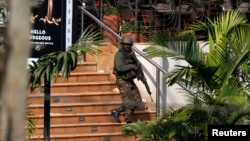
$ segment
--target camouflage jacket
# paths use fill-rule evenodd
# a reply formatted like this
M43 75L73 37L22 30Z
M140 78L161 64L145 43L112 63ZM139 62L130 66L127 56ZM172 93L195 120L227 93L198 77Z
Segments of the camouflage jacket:
M117 78L121 78L127 80L131 80L137 77L137 71L134 70L135 66L136 64L137 66L138 61L134 52L129 53L124 51L125 50L121 49L120 50L116 52L114 60L114 69L113 73L115 74Z

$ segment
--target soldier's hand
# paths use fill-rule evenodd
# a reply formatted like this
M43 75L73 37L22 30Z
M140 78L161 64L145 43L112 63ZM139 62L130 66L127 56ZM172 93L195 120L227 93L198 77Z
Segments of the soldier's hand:
M134 65L134 70L138 71L137 70L140 68L136 65Z
M144 83L148 80L144 77L144 79L143 77L141 81Z

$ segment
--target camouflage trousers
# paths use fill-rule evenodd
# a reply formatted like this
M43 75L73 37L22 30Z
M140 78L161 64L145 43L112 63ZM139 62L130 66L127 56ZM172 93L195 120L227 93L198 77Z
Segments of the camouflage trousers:
M135 84L133 80L129 80L117 79L116 82L116 84L120 92L120 94L122 101L122 105L124 108L124 112L125 120L128 121L133 121L133 115L134 109L142 103L142 99L139 90Z

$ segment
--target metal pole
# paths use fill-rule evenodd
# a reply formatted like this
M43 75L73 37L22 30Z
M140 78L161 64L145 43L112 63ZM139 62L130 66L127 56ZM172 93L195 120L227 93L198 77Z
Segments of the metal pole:
M84 27L84 23L85 25L84 19L85 17L83 12L81 12L82 19L81 20L81 34L83 33ZM82 2L82 7L84 4L84 7L86 3L84 2Z
M138 0L135 0L135 20L134 24L135 28L136 42L138 42L138 11L139 13L138 8Z
M99 10L100 14L100 20L103 21L103 0L100 0L100 12ZM103 30L104 29L100 28L101 33L103 36Z
M210 12L211 8L210 4L211 4L210 0L209 0L208 11L208 16L210 19Z
M44 77L44 141L50 141L50 86L51 88L50 84L50 80L47 80L46 74Z
M183 1L179 0L179 7L178 12L179 16L178 19L179 17L178 24L178 33L181 29L181 2Z
M160 91L160 86L159 88L160 84L160 71L157 67L156 70L156 114L158 118L160 115L160 99L159 95Z

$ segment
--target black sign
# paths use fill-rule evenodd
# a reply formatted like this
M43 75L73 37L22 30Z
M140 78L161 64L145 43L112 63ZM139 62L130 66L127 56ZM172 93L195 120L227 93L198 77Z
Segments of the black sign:
M33 5L31 12L31 16L30 20L32 24L32 28L30 34L30 40L32 48L31 58L38 58L43 55L49 53L57 51L64 51L65 49L65 16L66 0L34 0Z

